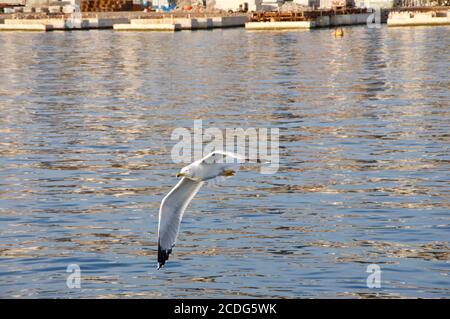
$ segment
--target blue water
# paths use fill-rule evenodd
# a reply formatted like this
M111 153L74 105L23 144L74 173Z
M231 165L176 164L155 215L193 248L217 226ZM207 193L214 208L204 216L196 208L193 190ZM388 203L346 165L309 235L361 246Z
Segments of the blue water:
M450 120L450 27L383 28L375 30L362 27L345 28L344 38L334 38L328 29L302 32L247 32L241 29L173 33L117 33L110 31L35 33L0 33L0 297L28 298L131 297L227 297L363 297L450 297L449 229L450 209ZM203 127L271 127L280 129L280 168L277 174L264 176L252 169L243 170L220 187L204 187L188 208L174 252L164 269L156 271L156 237L159 202L177 181L174 175L183 165L171 161L172 131L178 127L192 128L194 119L203 119ZM81 269L81 288L69 289L66 284L68 264L78 264ZM367 288L367 265L378 264L381 269L381 288Z

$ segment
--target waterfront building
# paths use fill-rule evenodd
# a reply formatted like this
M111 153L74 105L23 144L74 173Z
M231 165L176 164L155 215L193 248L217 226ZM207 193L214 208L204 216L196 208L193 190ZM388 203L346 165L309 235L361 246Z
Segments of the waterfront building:
M229 11L251 11L276 10L282 5L284 1L280 0L216 0L212 1L215 8L220 10Z
M375 9L382 9L391 8L397 6L400 2L400 0L355 0L355 5L358 7L363 7Z
M248 9L246 10L250 11L257 11L261 10L261 4L262 0L216 0L214 1L213 2L214 8L221 10L228 11L236 11Z
M319 7L320 5L320 0L293 0L289 1L283 1L286 3L292 2L292 3L301 5L307 7Z
M26 0L0 0L0 5L23 5L25 1Z
M172 0L154 0L150 1L147 1L152 3L152 7L155 8L161 9L165 8L169 8L170 7L175 6L176 1Z

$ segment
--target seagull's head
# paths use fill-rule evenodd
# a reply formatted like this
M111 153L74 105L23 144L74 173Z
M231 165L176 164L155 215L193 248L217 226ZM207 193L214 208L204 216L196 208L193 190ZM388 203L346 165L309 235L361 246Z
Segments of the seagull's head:
M186 166L181 169L180 172L176 174L176 177L182 177L193 178L194 176L192 168L190 166Z

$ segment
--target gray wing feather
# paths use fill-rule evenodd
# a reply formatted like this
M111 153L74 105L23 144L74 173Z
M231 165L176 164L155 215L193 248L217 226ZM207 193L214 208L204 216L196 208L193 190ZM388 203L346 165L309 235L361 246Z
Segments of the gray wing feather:
M158 238L158 269L162 266L169 257L169 255L176 241L184 211L190 202L202 186L203 182L197 182L185 177L183 177L162 201L159 213Z

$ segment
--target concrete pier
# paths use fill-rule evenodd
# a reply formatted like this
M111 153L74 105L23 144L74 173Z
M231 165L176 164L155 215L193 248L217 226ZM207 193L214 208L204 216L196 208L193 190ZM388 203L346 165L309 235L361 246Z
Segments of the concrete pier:
M388 26L422 26L445 25L450 25L450 9L448 10L440 10L424 12L411 10L412 11L390 12L387 22Z
M31 24L0 24L0 31L40 31L42 32L49 31L53 30L51 25L41 24L33 24L29 23Z
M193 30L197 30L219 28L244 27L247 19L246 15L240 16L197 17L193 18L189 17L167 17L159 19L131 19L129 24L116 24L113 26L114 30L121 31L170 31Z
M113 29L117 31L167 31L172 32L181 30L181 25L174 23L158 23L146 21L143 19L137 19L139 20L143 20L145 21L139 21L131 20L130 23L122 24L117 24L113 25Z
M313 21L276 21L272 22L248 22L244 25L246 30L273 30L306 29L310 29L315 27L315 22Z
M348 14L329 16L323 16L316 18L315 23L315 27L333 27L337 26L356 25L366 24L369 17L372 13L359 13L357 14Z
M308 29L324 27L330 27L350 25L366 24L369 17L372 13L356 13L352 14L330 15L320 16L303 21L278 21L256 22L247 22L245 25L246 30L278 30L301 29Z
M189 17L139 18L131 19L123 17L110 18L84 17L78 20L75 20L69 17L50 18L50 17L35 19L3 19L0 22L0 31L4 30L29 31L73 30L104 29L112 29L120 31L164 31L197 30L219 28L244 27L248 17L244 15L237 16Z
M306 11L300 15L283 15L277 16L277 12L263 13L256 13L264 15L261 20L256 20L246 15L225 15L221 16L216 14L207 15L189 14L154 14L132 13L97 14L83 13L81 18L75 20L70 14L62 15L58 17L46 15L31 18L27 17L4 18L0 23L0 31L5 30L43 31L62 30L113 29L119 31L165 31L172 32L184 30L205 30L219 28L244 27L248 30L262 30L307 29L348 25L365 24L371 14L364 9L353 9L353 11L336 12L331 10L316 10Z
M124 18L83 18L79 20L75 20L70 18L43 18L41 19L4 19L2 24L0 22L0 31L43 31L66 30L80 30L112 28L114 24L128 22L128 19Z

